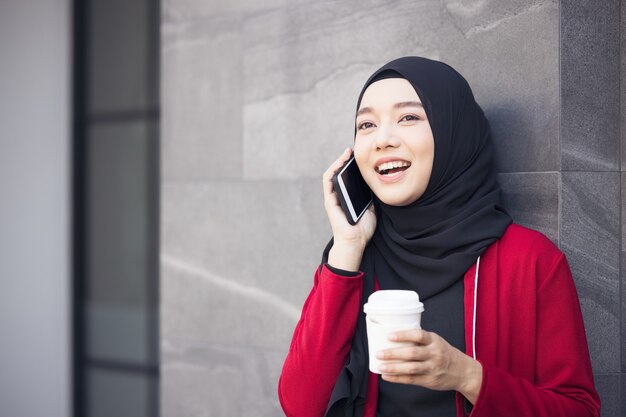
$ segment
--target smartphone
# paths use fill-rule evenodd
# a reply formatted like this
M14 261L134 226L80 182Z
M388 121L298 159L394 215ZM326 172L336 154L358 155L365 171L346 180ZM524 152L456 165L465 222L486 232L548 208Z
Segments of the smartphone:
M349 223L353 225L357 223L372 202L372 192L363 178L353 156L334 174L333 179L334 190L338 196L342 208Z

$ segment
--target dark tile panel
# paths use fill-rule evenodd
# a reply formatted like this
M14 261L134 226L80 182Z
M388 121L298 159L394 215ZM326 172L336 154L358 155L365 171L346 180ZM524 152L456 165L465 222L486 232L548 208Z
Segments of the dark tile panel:
M561 4L561 160L562 170L608 171L619 169L619 92L620 80L619 76L620 4L619 0L611 0L600 2L585 0L563 0Z
M620 83L621 81L620 89L621 93L620 102L620 112L621 118L620 122L621 126L621 169L622 171L626 170L626 115L624 111L624 106L626 106L626 1L621 1L620 4L621 8L620 47L620 56L621 60L620 65Z
M621 219L620 223L621 227L621 249L626 251L626 225L623 220L624 218L625 220L626 208L626 173L622 172L621 175Z
M532 99L536 102L531 105L526 101L515 100L510 97L500 102L488 103L484 110L491 126L494 145L495 165L497 171L506 173L548 171L558 171L560 167L559 156L559 108L556 98L538 93ZM554 87L554 95L557 95L557 87Z
M626 376L625 372L620 374L621 378L621 387L620 391L621 399L621 409L622 417L626 412Z
M619 333L620 328L619 283L619 255L620 251L619 238L619 214L620 182L619 173L570 172L562 173L561 192L561 210L560 235L561 247L567 255L578 291L585 321L588 341L595 373L618 372L620 368Z
M595 374L594 377L596 388L600 396L601 402L601 417L618 417L622 416L621 411L622 408L620 390L621 389L620 384L620 374Z
M621 372L624 373L626 372L626 251L621 251L620 262L621 296L620 300L621 304L621 350Z
M542 232L558 245L558 221L559 173L516 173L498 174L498 181L501 186L504 205L515 222L522 225Z
M621 372L626 372L626 243L626 225L624 221L626 218L626 173L622 172L621 175L621 247L620 268L621 290L621 360Z

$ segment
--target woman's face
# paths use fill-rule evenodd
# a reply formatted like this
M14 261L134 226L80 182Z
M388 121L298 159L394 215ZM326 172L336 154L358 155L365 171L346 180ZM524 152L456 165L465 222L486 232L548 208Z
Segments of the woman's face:
M363 177L376 196L384 203L395 206L405 206L417 200L424 192L428 184L432 169L434 157L434 139L425 111L416 92L408 81L402 78L389 78L373 82L364 92L356 118L356 135L354 149L355 159Z

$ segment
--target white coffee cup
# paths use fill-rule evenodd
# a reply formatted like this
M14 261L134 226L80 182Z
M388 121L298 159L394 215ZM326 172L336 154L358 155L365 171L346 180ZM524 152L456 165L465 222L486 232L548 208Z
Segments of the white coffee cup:
M368 340L369 360L369 368L371 372L380 374L377 366L382 363L391 363L387 361L382 361L376 358L376 353L381 350L391 348L414 345L406 342L400 343L389 340L388 335L394 331L401 330L420 328L421 314L425 309L419 299L419 295L414 291L400 290L381 290L373 293L369 296L368 301L363 307L366 314L366 323Z

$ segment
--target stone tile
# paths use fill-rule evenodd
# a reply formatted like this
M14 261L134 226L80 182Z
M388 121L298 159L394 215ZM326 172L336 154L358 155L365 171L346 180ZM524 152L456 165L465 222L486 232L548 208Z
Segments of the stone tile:
M534 56L538 62L524 63L522 59L539 52L526 50L510 51L510 43L519 42L519 32L526 29L525 41L530 36L540 36L551 46L557 47L558 31L551 26L558 25L558 1L531 1L523 2L490 0L481 3L480 9L470 13L458 11L458 3L449 1L442 11L440 1L405 2L393 6L380 2L351 0L343 2L320 2L272 10L260 15L247 18L244 23L245 55L244 67L246 103L270 98L278 94L297 93L310 90L319 82L340 71L348 71L357 79L361 69L364 73L355 93L371 71L389 60L403 55L420 54L449 61L468 78L489 78L480 85L502 84L508 81L509 87L497 97L506 97L511 85L521 92L530 87L540 91L534 85L547 80L546 75L535 81L545 69L558 78L558 56L554 53ZM505 68L498 67L485 73L487 64L481 59L498 59L507 70L517 68L499 81L492 78ZM511 60L499 54L505 50L514 53ZM403 40L408 38L415 40L409 48ZM497 39L501 42L497 52L493 50ZM311 59L311 52L315 52L315 59ZM482 43L486 43L489 48L482 48ZM500 90L492 86L493 93ZM510 30L516 33L505 36ZM444 34L450 38L441 39Z
M161 286L161 312L160 329L161 339L185 345L196 344L225 344L267 349L279 349L288 347L299 316L302 303L296 305L261 287L255 287L237 282L236 278L215 276L199 268L187 267L179 261L164 256L162 263Z
M620 369L619 334L620 327L619 272L619 173L562 173L561 198L561 226L560 233L561 247L567 255L577 287L585 320L587 333L593 368L596 373L616 372Z
M558 222L559 218L559 185L560 177L559 173L500 173L497 178L503 192L503 203L515 222L524 226L540 231L548 237L557 245L559 244Z
M626 2L620 2L621 17L620 20L621 25L620 32L621 37L620 40L620 83L621 81L620 90L621 93L620 98L620 122L621 130L620 128L621 136L621 170L626 172L626 116L625 112L626 104Z
M622 251L620 254L620 262L621 296L620 303L621 301L621 348L620 350L621 354L621 372L626 374L626 252ZM623 409L626 411L626 408Z
M350 114L353 114L356 97L362 83L372 71L385 62L401 54L409 48L398 44L399 35L396 31L407 29L406 37L416 32L418 28L412 28L408 21L417 18L413 22L425 36L435 38L434 31L442 19L437 2L430 0L418 3L401 3L392 9L385 4L369 1L358 3L354 1L338 2L316 2L297 7L282 8L246 19L244 26L245 51L244 68L245 104L271 98L277 95L305 93L315 88L317 84L341 72L346 72L348 77L360 80L333 92L342 96L346 87L353 86ZM434 54L435 50L416 46L419 51ZM394 17L396 26L392 28L388 25ZM383 37L380 30L384 27L388 28Z
M242 109L241 102L241 63L242 59L240 21L237 17L221 17L213 19L198 20L188 23L164 24L162 28L162 93L163 97L162 136L162 166L163 178L167 180L194 180L212 178L241 178L241 162Z
M621 372L626 372L626 173L622 171L621 176L621 240L620 265L621 293L621 300L620 298L622 316L621 314Z
M561 145L562 170L583 170L606 171L619 169L620 79L619 59L620 2L616 0L607 1L599 3L587 0L567 0L561 2Z
M254 417L283 415L277 397L277 387L278 375L284 359L284 352L257 350L235 345L193 346L182 347L165 341L162 350L162 382L161 413L162 417L183 417L192 416L229 417L250 416Z
M122 0L90 2L89 13L90 31L88 36L89 44L87 49L88 67L88 104L90 112L117 111L143 109L147 106L156 104L150 100L148 79L149 41L148 35L149 13L147 0L129 2Z
M626 376L625 372L620 374L621 380L621 388L620 392L621 398L621 407L622 417L626 411Z
M265 0L261 2L253 0L232 0L228 1L210 0L164 0L162 3L162 13L163 21L168 23L176 21L188 21L224 15L251 15L263 13L268 10L293 6L300 3L306 3L306 0Z
M621 186L620 188L621 198L620 200L621 204L621 219L626 219L626 173L621 173L620 178L620 182ZM626 222L621 220L621 248L626 251Z
M243 70L244 96L244 177L249 178L285 178L295 175L314 177L318 175L352 139L354 107L362 84L371 72L390 59L405 55L421 55L446 61L457 68L469 81L492 123L499 170L509 172L558 171L558 6L555 2L541 3L528 2L521 9L516 2L506 2L506 7L484 7L484 16L464 15L457 10L442 8L438 1L406 2L393 7L375 2L349 2L314 3L269 11L246 19L243 26L244 50ZM541 43L545 48L527 48L519 44L522 38L525 44Z
M622 372L626 372L626 173L622 172L621 177L621 206L622 210L621 225L621 244L620 270L621 288L621 308L622 312L621 331L621 344ZM626 394L624 394L624 401L626 401ZM626 387L626 376L624 383Z
M312 273L319 263L322 251L331 236L331 231L323 208L321 180L315 179L296 183L281 181L252 181L248 182L224 181L184 184L166 183L162 190L162 253L191 263L210 270L219 276L235 278L246 285L259 285L271 291L280 293L292 302L300 300L303 294L300 290L291 292L279 277L286 279L295 284L310 283Z
M620 386L620 374L594 374L595 385L601 400L601 415L604 417L615 417L622 416L621 409L621 400L620 389L623 393L624 391Z
M330 237L330 231L323 207L320 180L299 183L277 182L220 182L187 184L169 183L162 188L162 290L163 332L166 337L197 337L214 343L227 334L231 343L247 343L255 346L270 347L282 346L288 343L303 302L311 287L313 274L321 258L321 252Z

